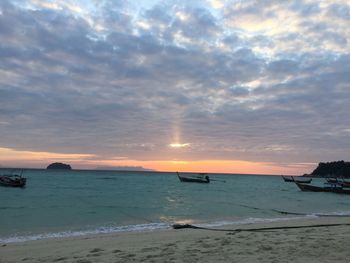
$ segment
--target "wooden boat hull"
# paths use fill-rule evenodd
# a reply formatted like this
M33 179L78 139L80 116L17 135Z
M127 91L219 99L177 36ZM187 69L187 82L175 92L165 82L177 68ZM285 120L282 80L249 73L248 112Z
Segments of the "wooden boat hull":
M343 180L345 179L331 178L326 178L326 181L331 184L336 184L344 188L350 188L350 182L348 181Z
M206 177L202 179L203 178L195 178L183 177L178 174L180 173L177 173L179 180L182 182L199 183L210 183L210 180L208 176L206 176Z
M296 184L302 192L303 191L320 192L329 192L343 194L350 194L350 189L342 189L344 188L334 186L320 187L296 182Z
M293 177L294 176L288 177L282 176L283 180L286 182L295 182L308 184L311 183L312 179L313 178L305 179L301 179Z
M181 182L188 182L203 183L209 183L209 181L200 179L190 178L186 178L183 177L179 178Z
M1 186L14 187L25 187L26 183L26 178L19 177L15 176L16 177L8 176L0 176L0 184Z
M344 181L340 183L341 186L346 188L350 188L350 182L346 182Z

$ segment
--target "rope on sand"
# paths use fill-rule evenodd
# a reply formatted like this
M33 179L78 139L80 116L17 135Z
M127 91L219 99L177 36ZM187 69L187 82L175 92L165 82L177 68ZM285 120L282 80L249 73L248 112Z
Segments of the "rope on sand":
M344 226L350 226L350 223L341 223L337 224L318 224L312 225L292 226L271 227L258 228L242 229L221 229L211 228L201 227L189 224L176 224L172 225L173 229L197 229L214 231L235 232L235 233L242 232L253 232L262 231L279 230L290 229L311 228L329 227Z

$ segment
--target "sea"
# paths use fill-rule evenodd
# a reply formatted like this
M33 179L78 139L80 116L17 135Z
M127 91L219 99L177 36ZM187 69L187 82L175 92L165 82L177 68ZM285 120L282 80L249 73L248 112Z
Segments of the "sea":
M331 215L350 216L350 196L328 193L301 192L294 183L285 183L280 176L229 174L208 174L212 180L210 184L188 183L180 182L176 173L118 171L72 170L25 170L22 175L27 178L27 184L25 188L0 187L0 243L8 243L53 238L59 238L131 231L153 231L170 229L173 223L187 223L207 227L221 227L234 224L248 224L260 222L273 222L287 220L296 220ZM315 183L322 184L321 179L312 179ZM11 172L0 168L0 174Z

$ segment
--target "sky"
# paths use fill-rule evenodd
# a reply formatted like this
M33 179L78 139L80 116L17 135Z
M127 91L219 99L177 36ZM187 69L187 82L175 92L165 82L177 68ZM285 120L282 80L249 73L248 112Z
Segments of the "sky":
M0 167L45 168L50 162L65 162L77 169L113 168L148 169L160 171L177 171L268 174L298 174L309 173L322 161L350 160L350 0L298 0L243 0L162 1L92 0L1 0L0 5Z

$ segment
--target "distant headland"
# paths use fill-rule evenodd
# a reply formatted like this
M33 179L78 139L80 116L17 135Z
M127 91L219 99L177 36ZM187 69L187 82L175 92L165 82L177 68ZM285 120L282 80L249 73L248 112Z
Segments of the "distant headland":
M155 170L142 167L143 166L100 166L96 167L96 170L116 171L155 171Z
M49 165L48 165L46 169L50 170L53 169L51 170L55 169L66 170L70 170L72 169L70 165L68 164L67 164L56 162L57 163L53 163Z
M310 174L311 176L320 177L345 177L349 178L350 176L350 162L346 162L342 160L342 161L325 162L327 163L320 162L317 168Z

